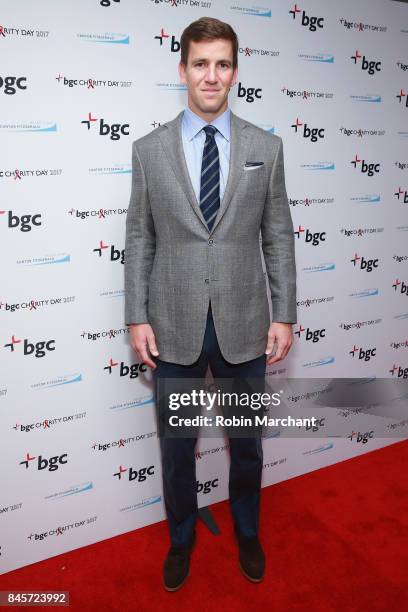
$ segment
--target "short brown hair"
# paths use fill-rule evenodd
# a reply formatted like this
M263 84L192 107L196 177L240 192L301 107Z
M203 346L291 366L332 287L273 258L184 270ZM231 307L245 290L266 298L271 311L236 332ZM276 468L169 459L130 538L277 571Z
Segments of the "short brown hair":
M225 39L231 41L233 53L233 68L235 69L238 64L238 50L239 44L237 35L231 26L227 23L211 17L203 17L195 21L185 28L181 36L180 42L181 48L181 61L186 67L187 65L190 41L199 42L206 40Z

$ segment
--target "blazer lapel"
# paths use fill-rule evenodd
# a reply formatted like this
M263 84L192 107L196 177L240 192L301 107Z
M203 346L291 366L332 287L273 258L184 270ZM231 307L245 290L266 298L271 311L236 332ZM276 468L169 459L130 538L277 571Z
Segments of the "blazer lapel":
M196 197L189 173L185 158L182 140L182 122L183 110L175 118L164 125L168 128L157 132L160 138L167 157L177 179L193 209L204 226L208 233L210 233ZM224 194L213 227L214 231L228 207L243 172L243 166L247 158L247 152L251 138L246 122L231 112L231 132L229 172Z

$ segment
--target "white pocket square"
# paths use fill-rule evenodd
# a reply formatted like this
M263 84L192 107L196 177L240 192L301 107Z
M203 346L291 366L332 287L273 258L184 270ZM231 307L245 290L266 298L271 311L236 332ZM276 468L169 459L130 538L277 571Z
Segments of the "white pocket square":
M261 168L264 164L264 162L260 161L246 161L243 167L244 169L244 171L255 170Z

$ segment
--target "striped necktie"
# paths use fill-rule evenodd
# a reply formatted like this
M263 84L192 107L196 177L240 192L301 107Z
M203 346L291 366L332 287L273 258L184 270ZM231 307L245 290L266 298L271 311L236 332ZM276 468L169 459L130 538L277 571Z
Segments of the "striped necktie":
M206 125L203 129L206 134L206 140L204 145L202 162L200 196L200 207L209 230L211 231L220 205L220 178L219 174L220 170L218 148L215 139L216 127L212 125Z

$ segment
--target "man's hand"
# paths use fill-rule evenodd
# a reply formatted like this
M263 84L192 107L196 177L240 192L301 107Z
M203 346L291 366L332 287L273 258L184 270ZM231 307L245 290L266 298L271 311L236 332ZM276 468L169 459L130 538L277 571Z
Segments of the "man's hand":
M150 324L146 323L141 323L139 324L132 324L129 326L130 330L130 342L133 349L138 355L141 361L153 369L156 369L156 365L149 355L148 349L152 355L157 356L159 355L156 344L154 332Z
M269 365L284 359L287 355L292 345L293 341L292 323L273 322L270 326L268 333L268 340L265 353L268 355L266 363ZM271 354L273 348L275 342L277 346L276 351L274 355Z

